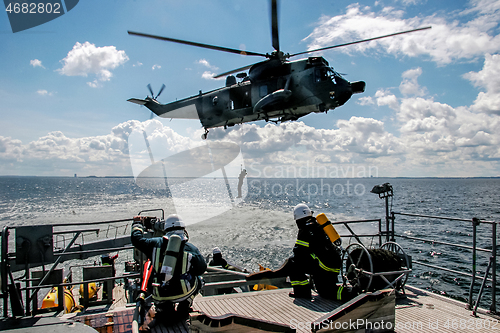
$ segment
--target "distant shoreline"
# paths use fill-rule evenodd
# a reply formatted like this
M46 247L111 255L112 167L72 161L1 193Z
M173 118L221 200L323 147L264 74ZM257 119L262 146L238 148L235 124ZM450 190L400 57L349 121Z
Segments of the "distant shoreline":
M344 177L304 177L286 178L264 177L255 177L247 176L247 179L267 179L271 180L288 179L500 179L500 176L493 176L471 177L433 177L429 176L423 177L409 177L411 176L403 177ZM0 175L0 178L48 178L89 179L134 179L134 176L76 176L78 177L70 176L31 176L9 175ZM166 177L173 179L211 179L214 177ZM157 179L155 178L161 179L164 177L142 177L140 178ZM238 177L227 177L230 179L238 179Z

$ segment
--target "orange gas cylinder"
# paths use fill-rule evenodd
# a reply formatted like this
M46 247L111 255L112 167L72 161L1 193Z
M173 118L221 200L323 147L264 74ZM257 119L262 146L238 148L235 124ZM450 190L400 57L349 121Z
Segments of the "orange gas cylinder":
M327 217L324 213L320 213L322 214L317 215L316 219L319 224L320 224L327 235L331 241L331 242L337 246L340 246L342 242L340 236L335 229Z

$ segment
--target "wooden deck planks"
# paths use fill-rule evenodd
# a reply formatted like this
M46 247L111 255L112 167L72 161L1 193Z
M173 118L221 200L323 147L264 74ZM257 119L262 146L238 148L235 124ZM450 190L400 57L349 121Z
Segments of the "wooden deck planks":
M334 301L323 299L314 294L312 300L295 299L288 296L291 288L271 290L248 293L232 294L216 296L202 297L200 296L195 299L193 306L194 310L202 312L210 316L218 316L230 313L253 318L289 325L295 321L304 323L311 322L319 318L323 315L335 309L340 304Z
M239 315L287 325L294 323L305 323L313 321L335 309L340 303L320 298L316 294L311 301L290 298L288 294L291 288L265 291L204 297L199 296L195 300L193 308L210 316L218 316L231 313ZM471 311L465 308L465 304L409 286L407 286L407 299L397 299L396 314L396 332L401 333L421 331L460 333L461 331L488 332L500 332L500 324L498 319L482 314L476 318L471 316ZM297 332L307 332L307 329L297 329Z

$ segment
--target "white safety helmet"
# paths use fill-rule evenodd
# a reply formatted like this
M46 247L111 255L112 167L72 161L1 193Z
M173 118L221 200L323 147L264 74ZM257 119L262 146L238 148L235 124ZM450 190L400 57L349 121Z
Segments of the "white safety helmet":
M164 233L177 230L184 230L185 228L185 224L181 218L176 214L170 214L166 219L164 225Z
M309 207L305 204L299 204L295 206L294 211L294 220L298 220L307 217L312 216L312 212Z

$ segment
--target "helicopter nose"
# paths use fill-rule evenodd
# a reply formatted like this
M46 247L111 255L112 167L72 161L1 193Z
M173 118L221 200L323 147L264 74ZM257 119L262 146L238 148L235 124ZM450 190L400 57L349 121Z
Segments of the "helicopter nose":
M330 97L333 101L334 107L340 106L342 105L349 100L352 95L352 91L351 91L350 87L344 87L344 89L338 89L334 91L330 91Z
M351 89L353 94L358 93L362 93L365 91L365 87L366 85L364 81L357 81L355 82L351 82Z

